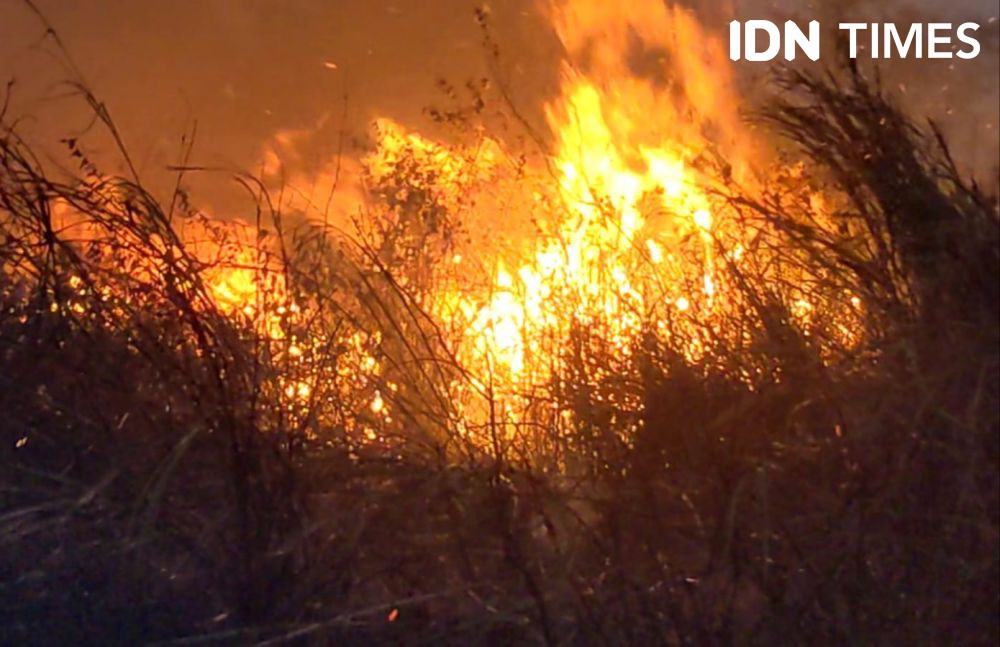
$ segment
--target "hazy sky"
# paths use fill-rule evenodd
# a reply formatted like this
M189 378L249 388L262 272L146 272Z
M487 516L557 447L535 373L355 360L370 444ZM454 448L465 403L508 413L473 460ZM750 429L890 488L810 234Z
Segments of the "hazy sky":
M342 125L359 135L375 115L387 115L419 128L427 126L421 109L444 100L433 81L443 77L457 84L486 74L485 58L473 12L482 0L177 0L162 3L129 0L34 0L58 32L89 85L108 104L142 172L154 175L176 159L181 135L198 119L196 162L250 168L259 162L262 147L278 130L316 129L302 160L332 155ZM931 112L945 120L967 158L980 167L995 163L997 123L997 24L986 22L998 14L997 3L980 0L929 0L892 6L858 1L811 4L783 0L776 2L725 0L701 3L692 0L708 28L723 31L727 17L754 18L763 12L791 13L833 22L840 16L878 16L902 22L913 20L975 20L983 23L984 54L976 61L892 69L892 78ZM65 99L60 81L68 77L44 40L44 28L21 0L0 0L0 80L14 79L12 114L32 116L23 128L41 144L54 145L58 137L87 125L87 113L78 102ZM536 0L495 0L490 6L505 68L525 112L535 116L555 77L559 55L559 44L537 10Z
M176 160L180 136L197 118L199 162L252 167L259 157L263 142L280 130L321 127L312 155L330 154L339 133L347 96L347 123L351 132L362 133L374 115L387 115L416 125L424 107L443 98L433 82L441 76L459 83L486 72L472 0L431 1L177 0L166 2L107 0L92 2L37 0L96 93L108 104L141 169L161 167ZM65 92L57 83L67 76L39 42L45 30L19 0L0 0L0 78L15 78L14 96L19 114L39 115L37 129L46 136L53 132L53 120L60 126L81 127L88 121L77 103L56 98ZM495 18L498 31L514 34L507 56L513 68L521 65L525 92L536 102L537 89L553 71L555 41L528 2L505 2Z

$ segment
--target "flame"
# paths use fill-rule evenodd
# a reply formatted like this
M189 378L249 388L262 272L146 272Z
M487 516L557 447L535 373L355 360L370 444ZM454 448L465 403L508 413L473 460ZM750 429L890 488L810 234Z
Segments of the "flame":
M570 59L587 58L586 70L564 65L559 95L545 105L545 115L555 141L552 162L558 174L559 195L566 208L539 218L545 234L532 244L528 260L507 271L507 262L498 258L489 300L476 312L466 333L474 350L470 363L487 367L513 387L526 380L546 379L555 358L540 356L542 340L565 339L573 325L600 327L617 353L626 353L650 315L661 316L667 304L685 312L696 295L682 293L682 285L663 285L663 278L690 268L663 268L669 251L686 233L697 232L703 244L702 298L715 295L712 261L713 231L712 206L693 164L709 144L703 129L711 126L727 135L730 142L743 142L735 107L739 104L725 91L730 81L724 51L717 39L703 32L690 13L655 0L624 4L591 1L554 4L550 16ZM643 76L634 75L634 56L652 51L673 64L659 62Z
M748 244L738 224L727 222L711 195L711 179L701 169L713 155L723 154L734 176L747 179L761 148L741 122L731 69L721 38L702 29L691 11L655 0L616 4L595 0L558 1L545 8L566 53L557 94L542 107L552 140L547 164L515 165L503 142L481 133L471 146L441 144L384 117L375 121L376 149L362 160L367 183L383 191L382 197L395 206L358 222L358 235L378 248L380 220L399 227L410 197L417 193L444 213L461 215L469 240L463 245L450 240L419 287L412 284L404 269L399 279L417 292L421 304L450 336L453 351L476 389L495 401L489 406L470 404L460 378L451 385L453 398L463 402L464 429L487 411L517 425L529 404L524 394L538 391L568 367L570 339L582 333L599 340L606 353L626 361L645 334L668 335L689 320L686 356L698 361L709 343L700 334L719 335L733 292L720 270L719 249L731 265L742 264ZM375 415L389 417L394 393L384 389L369 395L367 407ZM815 305L802 297L792 304L792 313L804 327L815 318ZM355 370L375 378L384 365L363 352ZM555 170L554 187L547 169Z
M380 272L394 275L442 330L449 350L464 370L450 379L448 396L463 406L456 428L474 429L486 411L517 426L532 403L526 394L544 390L575 361L572 354L593 341L615 361L626 362L646 335L669 336L681 328L688 336L684 353L695 362L704 354L710 335L720 335L734 297L723 266L741 266L751 247L738 223L729 222L713 196L711 177L701 169L714 154L723 153L737 176L746 176L761 148L741 123L728 56L719 37L702 29L691 11L656 0L611 3L599 0L551 3L545 10L565 51L557 92L542 108L552 140L546 163L521 164L502 141L482 133L470 146L442 144L382 117L374 122L375 150L355 163L369 194L375 193L383 207L340 222L370 249ZM283 406L294 409L316 401L353 402L352 426L371 442L381 441L408 386L391 374L386 341L379 330L301 334L312 304L295 302L274 251L255 228L227 224L232 240L224 243L197 227L186 235L195 254L206 263L205 279L216 306L228 316L253 326L285 362L276 384ZM280 132L262 157L265 177L283 177L282 160L309 131ZM342 167L327 168L324 189L307 194L290 191L286 208L328 216L316 194L332 196ZM791 313L804 327L820 317L816 305L804 296L792 302ZM346 191L356 216L363 192L354 186ZM333 372L316 373L332 349L337 348ZM412 259L426 252L439 254L427 268ZM597 367L589 379L606 378L614 366ZM551 419L563 425L568 412L557 409ZM400 230L413 239L392 238L387 232ZM454 232L446 218L462 217ZM847 295L855 310L861 301Z

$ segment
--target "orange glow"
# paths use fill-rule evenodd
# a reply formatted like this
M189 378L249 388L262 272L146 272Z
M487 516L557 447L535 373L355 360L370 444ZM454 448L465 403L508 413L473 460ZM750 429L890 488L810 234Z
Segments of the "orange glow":
M653 0L622 3L584 0L552 4L548 14L567 54L556 95L542 107L551 138L546 160L521 163L505 142L481 133L473 144L445 145L383 117L374 122L375 149L353 165L365 188L347 187L351 206L335 216L343 238L366 251L347 259L358 267L342 277L342 289L359 299L372 298L371 276L387 277L431 318L445 355L460 368L444 375L447 400L459 411L448 423L477 444L485 442L478 434L486 420L512 434L529 417L541 417L556 425L572 424L572 416L551 394L560 375L587 365L592 380L607 379L626 366L645 339L669 340L690 361L701 361L714 339L744 339L750 333L726 326L744 308L731 274L749 261L753 233L731 218L716 194L705 160L721 150L734 176L746 176L760 148L740 122L727 55L718 38L702 29L689 11ZM276 388L283 406L295 410L317 401L350 403L354 417L348 427L373 443L384 438L382 427L398 419L398 402L405 396L424 403L429 398L401 368L424 360L403 354L384 333L407 334L374 326L348 332L304 329L318 303L296 301L276 246L283 242L236 223L214 224L223 235L193 223L183 234L193 254L207 265L203 275L214 306L264 339L266 351L282 360ZM262 156L264 177L282 176L281 158L309 131L280 132ZM283 206L328 226L330 214L319 203L332 203L292 191ZM789 299L789 312L804 330L815 323L820 305L801 294ZM340 162L319 182L332 195ZM363 307L339 304L352 317L363 320ZM590 368L588 353L610 358L605 364ZM853 340L850 323L838 325L844 339ZM861 302L847 294L856 311Z

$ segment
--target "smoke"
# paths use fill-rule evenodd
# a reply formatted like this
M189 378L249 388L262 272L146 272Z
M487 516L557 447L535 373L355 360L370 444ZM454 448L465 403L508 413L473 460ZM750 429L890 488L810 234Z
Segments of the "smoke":
M336 2L266 0L152 3L106 0L99 10L88 4L38 0L39 9L48 17L96 94L107 103L145 180L168 190L173 181L164 169L179 160L182 135L198 124L194 161L202 165L256 171L271 150L291 175L326 168L338 154L358 155L375 116L385 116L433 136L438 134L423 109L448 101L434 83L441 78L460 84L493 74L474 15L482 0L344 0ZM910 111L928 114L942 123L963 163L983 174L997 165L998 59L996 9L973 0L904 2L826 2L689 1L707 31L723 34L728 19L788 15L835 24L838 19L910 21L980 20L983 51L976 61L891 61L880 66L887 84ZM0 4L0 80L15 79L9 116L30 117L22 126L37 143L58 152L58 138L85 130L90 120L79 102L67 99L63 82L68 76L37 18L19 1ZM543 102L557 92L561 47L535 0L506 0L491 5L491 27L501 50L501 73L527 119L544 131ZM217 179L196 180L199 196L219 212L246 207L238 192ZM86 141L97 160L112 159L109 142L96 138ZM275 146L276 134L307 133L288 145ZM745 86L767 70L739 68Z

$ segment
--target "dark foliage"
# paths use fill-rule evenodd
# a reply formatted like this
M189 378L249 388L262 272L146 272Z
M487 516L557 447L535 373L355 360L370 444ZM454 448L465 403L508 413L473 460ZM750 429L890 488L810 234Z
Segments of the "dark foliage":
M174 234L178 216L146 195L139 183L104 176L85 164L86 182L50 180L11 128L0 134L0 370L0 641L11 644L595 644L995 644L999 639L999 413L997 200L962 178L940 138L916 128L857 72L843 77L785 76L788 99L765 116L804 151L819 181L846 197L840 228L820 227L767 190L753 197L729 185L723 192L733 210L773 224L786 246L863 295L867 345L854 356L827 363L792 329L766 283L747 275L744 287L761 323L759 340L705 368L651 342L641 358L642 427L632 446L614 442L607 413L573 392L585 462L560 476L507 461L500 452L454 460L438 444L359 451L332 429L318 440L275 422L258 353L239 324L216 310L205 292L200 267ZM104 228L114 244L138 251L151 264L115 272L52 226L57 202L70 202ZM113 277L132 298L101 300L96 286L86 298L70 281L89 283L98 271ZM445 404L410 420L423 430L447 415ZM765 367L751 386L735 369L746 364ZM433 401L433 392L415 384L415 401Z

